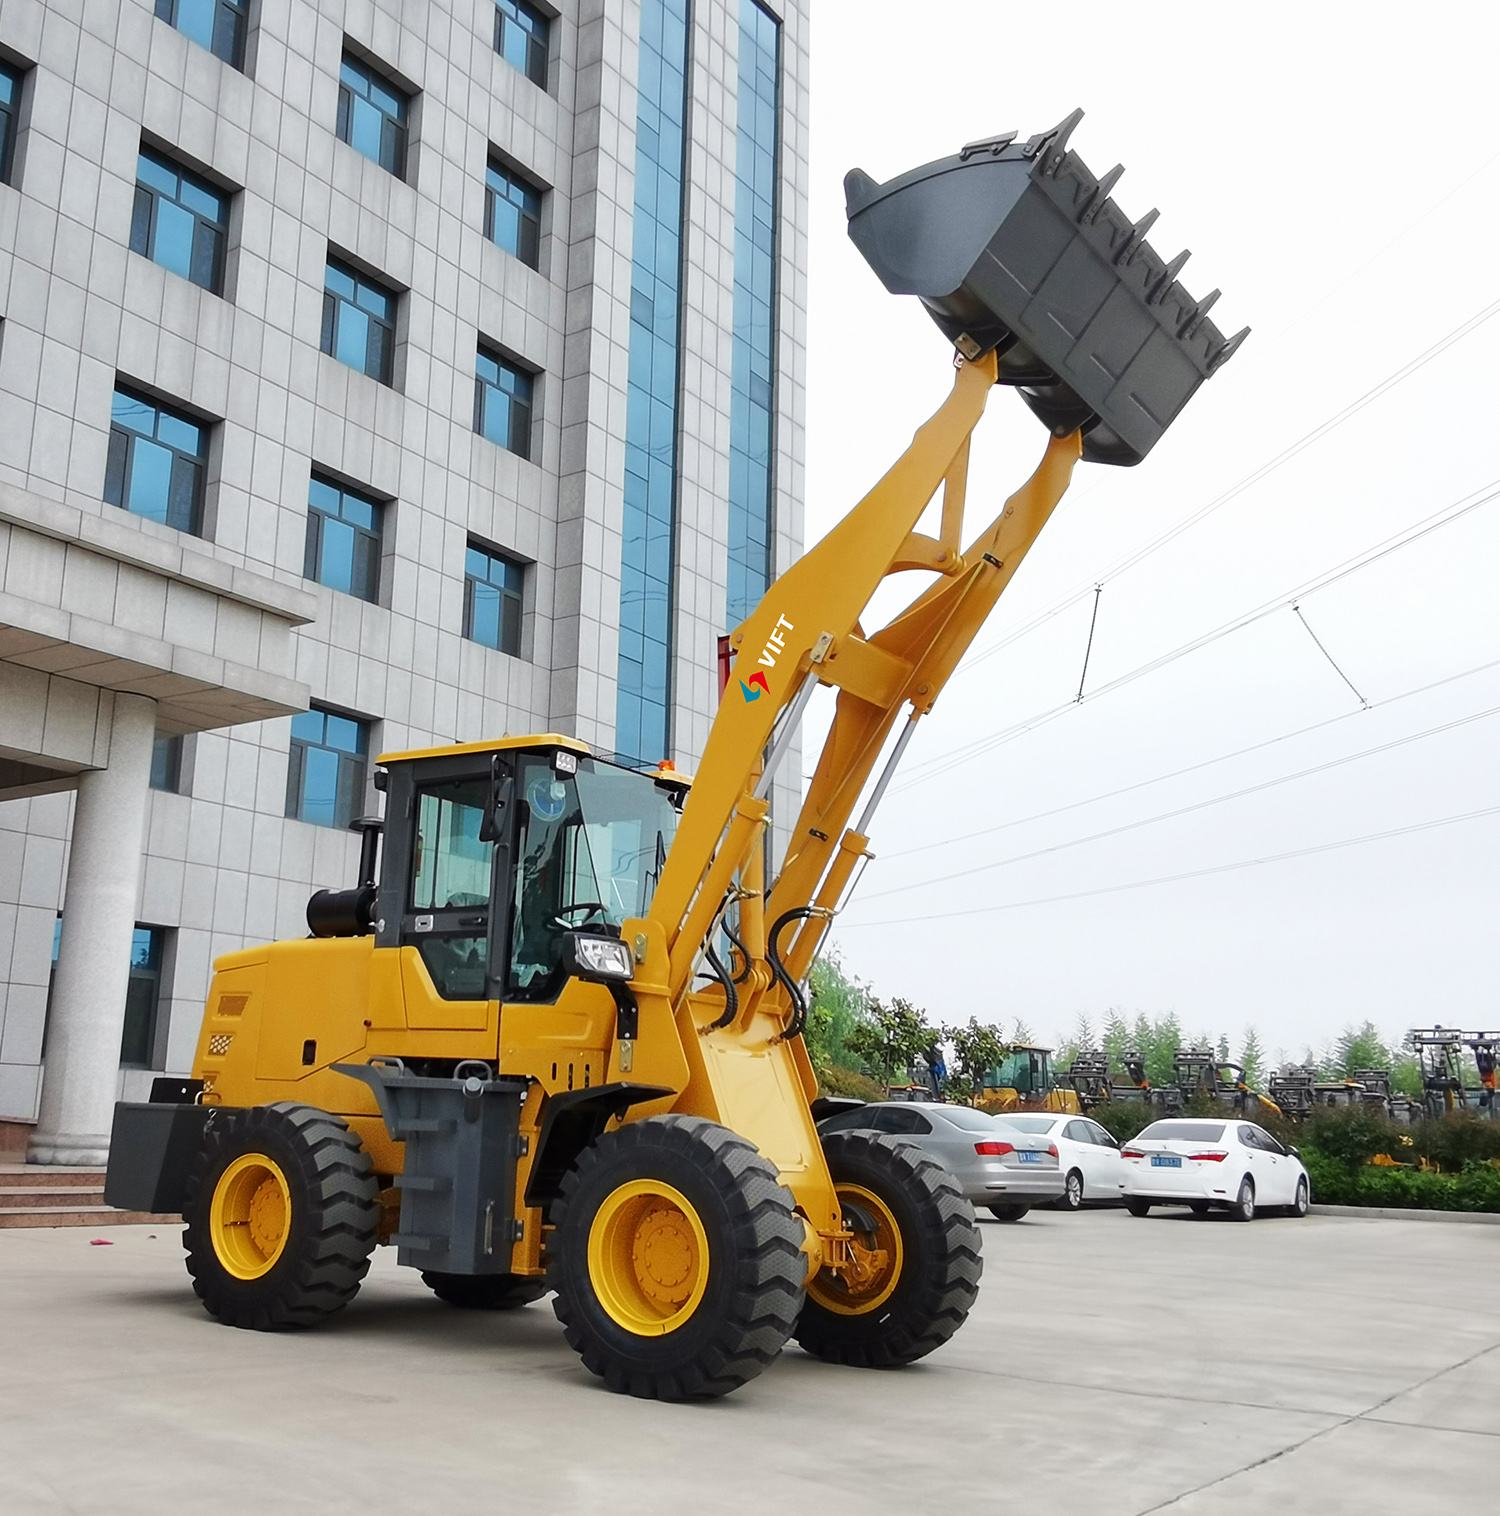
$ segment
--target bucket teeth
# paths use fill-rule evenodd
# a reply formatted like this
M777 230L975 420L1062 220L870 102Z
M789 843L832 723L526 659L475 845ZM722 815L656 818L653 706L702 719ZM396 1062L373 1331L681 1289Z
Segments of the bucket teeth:
M1049 149L1061 154L1074 130L1084 117L1083 108L1077 108L1050 130L1039 134L1029 139L1024 150L1024 156L1029 159L1037 158L1041 153Z
M1080 224L1085 225L1092 223L1096 219L1124 172L1124 165L1118 164L1099 179L1093 192L1087 197L1077 218Z
M1176 334L1180 340L1190 337L1197 329L1209 311L1220 298L1221 291L1216 288L1196 304L1178 328Z
M1162 273L1152 285L1147 297L1149 304L1159 304L1175 279L1190 257L1190 250L1184 249L1179 255L1168 263Z
M1213 372L1230 358L1248 336L1250 332L1250 327L1246 326L1224 342L1208 361L1209 371Z
M1160 211L1154 207L1135 223L1114 256L1113 263L1118 267L1129 259L1140 244L1144 242L1146 235L1159 217Z

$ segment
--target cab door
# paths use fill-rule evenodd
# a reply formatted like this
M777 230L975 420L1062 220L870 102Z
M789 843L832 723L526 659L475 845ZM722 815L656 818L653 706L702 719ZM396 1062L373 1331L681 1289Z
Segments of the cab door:
M416 948L436 997L408 997L408 1024L414 1027L481 1030L488 1025L490 1001L500 998L495 983L496 944L503 944L507 918L509 847L488 839L496 830L485 821L495 808L496 783L489 771L454 772L451 759L414 775L410 856L399 927L399 944Z

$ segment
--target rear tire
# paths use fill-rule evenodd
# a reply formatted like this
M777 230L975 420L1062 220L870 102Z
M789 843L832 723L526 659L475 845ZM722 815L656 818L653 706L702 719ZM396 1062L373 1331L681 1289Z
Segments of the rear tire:
M1147 1216L1151 1209L1151 1202L1133 1197L1127 1197L1124 1202L1127 1212L1133 1217L1141 1218Z
M1075 1169L1069 1171L1065 1179L1065 1187L1064 1192L1058 1203L1060 1209L1071 1211L1076 1211L1081 1208L1084 1197L1084 1181L1081 1172Z
M485 1310L510 1310L520 1308L541 1298L548 1291L545 1279L531 1276L506 1274L469 1276L423 1271L421 1278L439 1300L459 1308Z
M1013 1223L1022 1220L1029 1212L1030 1206L1018 1204L1001 1204L988 1207L991 1214L998 1222Z
M280 1103L254 1108L216 1111L205 1127L204 1149L186 1184L184 1244L188 1271L207 1310L225 1324L257 1331L312 1327L342 1309L358 1291L376 1241L378 1188L369 1156L341 1118L304 1104Z
M1310 1193L1308 1180L1305 1176L1299 1179L1294 1201L1287 1211L1289 1217L1300 1219L1308 1215L1310 1210Z
M672 1401L723 1396L759 1374L781 1351L802 1306L808 1262L802 1251L804 1229L774 1167L745 1139L702 1117L668 1115L642 1119L601 1137L582 1151L553 1206L548 1285L557 1291L554 1311L585 1366L615 1392Z
M831 1134L824 1142L825 1157L858 1244L857 1255L870 1263L873 1276L856 1288L826 1271L813 1279L794 1336L805 1350L827 1361L862 1367L893 1367L917 1361L945 1343L964 1322L977 1296L982 1260L973 1210L948 1172L914 1146L872 1132Z
M1248 1222L1254 1219L1256 1209L1254 1182L1247 1174L1243 1179L1235 1201L1230 1209L1230 1217L1237 1222Z

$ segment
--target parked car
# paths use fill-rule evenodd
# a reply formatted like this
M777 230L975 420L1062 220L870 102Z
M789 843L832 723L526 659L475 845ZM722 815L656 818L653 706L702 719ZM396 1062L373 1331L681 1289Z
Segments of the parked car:
M1100 1124L1084 1116L1052 1113L1005 1113L999 1119L1020 1131L1048 1138L1059 1150L1059 1164L1064 1176L1064 1192L1057 1204L1063 1209L1076 1210L1086 1201L1118 1204L1123 1197L1126 1168L1116 1139Z
M999 1221L1018 1221L1035 1205L1056 1201L1063 1193L1063 1175L1059 1165L1058 1147L1045 1136L1019 1130L1007 1121L967 1107L943 1104L896 1101L870 1104L831 1116L819 1123L820 1132L874 1130L911 1141L949 1170L972 1205L987 1207Z
M1226 1208L1236 1221L1250 1221L1260 1209L1281 1207L1294 1217L1307 1215L1311 1191L1308 1176L1295 1148L1287 1148L1262 1128L1247 1121L1177 1118L1154 1122L1121 1149L1126 1168L1125 1203L1132 1216L1146 1216L1154 1204L1187 1205L1200 1216L1215 1207Z

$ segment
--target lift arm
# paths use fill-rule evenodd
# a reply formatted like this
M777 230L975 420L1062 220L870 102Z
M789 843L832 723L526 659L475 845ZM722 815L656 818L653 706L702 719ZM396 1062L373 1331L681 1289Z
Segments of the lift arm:
M958 366L953 392L890 471L830 533L775 582L732 639L738 655L650 911L667 936L672 1000L679 1004L728 900L747 899L745 945L751 962L736 1020L749 1016L768 992L787 1002L767 966L767 929L790 910L815 907L781 955L792 978L804 974L864 847L875 794L855 830L847 824L902 708L910 706L909 724L927 713L1065 490L1082 447L1078 432L1051 441L1036 473L967 549L960 548L970 438L997 378L997 361L990 355ZM840 689L837 711L780 876L761 910L759 869L771 784L810 694L820 683ZM904 612L871 636L860 620L886 576L917 568L940 576ZM939 537L920 535L914 528L940 486L944 490Z

